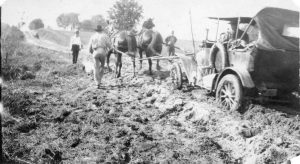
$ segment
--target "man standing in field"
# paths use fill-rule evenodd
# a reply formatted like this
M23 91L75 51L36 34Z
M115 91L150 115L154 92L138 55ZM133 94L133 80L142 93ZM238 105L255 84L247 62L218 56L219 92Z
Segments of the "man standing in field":
M168 36L165 40L165 41L167 45L169 56L174 56L175 54L175 44L177 41L177 39L174 35L174 31L172 31L170 36Z
M73 60L73 64L76 64L78 59L78 55L80 50L82 47L81 40L79 34L79 30L77 30L79 29L75 30L75 35L71 37L70 44L70 48L72 52Z
M107 55L107 52L112 48L110 39L107 34L105 34L104 30L103 30L101 25L99 25L98 25L96 30L95 28L96 33L91 36L89 43L89 50L92 55L93 55L94 63L94 79L96 83L98 88L100 88L101 79L102 79L104 71L105 60Z

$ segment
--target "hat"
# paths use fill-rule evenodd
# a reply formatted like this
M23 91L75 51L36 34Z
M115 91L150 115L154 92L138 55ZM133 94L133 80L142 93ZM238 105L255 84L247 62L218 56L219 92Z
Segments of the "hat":
M104 31L103 30L101 25L97 25L97 28L94 30L98 32Z

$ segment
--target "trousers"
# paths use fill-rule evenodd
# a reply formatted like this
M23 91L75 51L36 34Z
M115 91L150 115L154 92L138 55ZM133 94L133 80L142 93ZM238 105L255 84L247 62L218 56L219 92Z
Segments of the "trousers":
M97 85L100 85L104 72L104 70L105 60L107 55L107 51L103 48L98 48L93 51L94 70L94 79Z
M72 51L73 60L73 64L76 64L78 59L79 49L80 51L80 46L75 44L73 44L71 49Z
M170 45L167 47L167 48L169 55L170 56L174 56L175 54L175 47Z
M79 51L74 51L72 52L73 60L73 64L76 64L77 63Z

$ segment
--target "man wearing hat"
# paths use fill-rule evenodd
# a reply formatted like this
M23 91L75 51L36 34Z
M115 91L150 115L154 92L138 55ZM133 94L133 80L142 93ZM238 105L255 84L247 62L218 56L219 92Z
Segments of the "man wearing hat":
M75 35L71 37L70 44L70 48L72 52L73 58L73 64L76 64L77 62L79 52L82 47L81 40L79 34L79 30L77 30L79 29L75 30Z
M95 28L96 33L91 36L89 43L89 50L92 55L93 55L94 63L94 79L99 89L100 87L101 79L102 79L104 71L105 59L107 55L107 52L112 48L110 39L108 36L104 31L104 30L101 25L98 25L96 29Z

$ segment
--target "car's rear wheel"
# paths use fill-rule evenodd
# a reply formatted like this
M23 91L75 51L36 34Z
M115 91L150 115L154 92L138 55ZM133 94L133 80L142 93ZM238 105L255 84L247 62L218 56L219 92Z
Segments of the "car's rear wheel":
M172 66L170 73L171 81L172 79L172 84L174 89L181 89L182 87L183 80L182 79L182 73L180 65L178 63L174 63Z
M238 110L242 107L243 91L241 83L237 76L230 74L226 75L220 80L220 81L217 87L216 94L216 98L218 103L224 108L231 111Z

